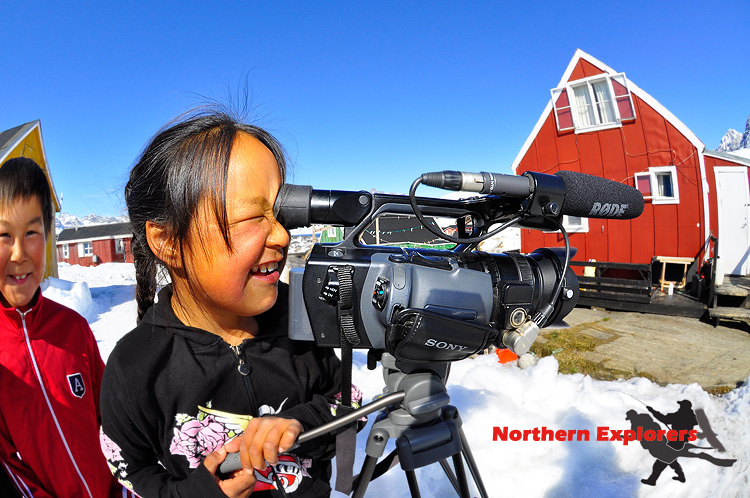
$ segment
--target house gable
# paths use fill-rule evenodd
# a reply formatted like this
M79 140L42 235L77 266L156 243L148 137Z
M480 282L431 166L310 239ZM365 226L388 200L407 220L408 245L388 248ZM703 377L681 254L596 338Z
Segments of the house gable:
M705 146L692 131L650 95L620 73L581 50L577 50L556 87L552 91L545 108L512 165L513 172L537 171L550 174L563 170L577 171L632 185L636 185L636 178L644 178L660 188L654 199L647 202L642 216L627 222L612 222L595 219L589 220L588 232L573 234L570 241L580 250L576 259L642 263L649 262L654 255L694 256L708 237L712 223L709 207L709 191L704 156ZM583 88L598 81L623 82L631 97L634 119L604 122L607 126L586 126L578 128L559 126L560 104L554 100L556 89ZM524 229L522 233L522 250L561 243L554 234L542 234ZM617 94L612 82L610 97ZM597 106L607 101L597 99Z
M602 74L615 75L619 73L592 56L578 49L568 65L557 87L563 86L570 82ZM627 86L631 93L668 122L700 151L704 150L705 146L692 131L673 114L654 98L627 78ZM513 172L517 173L520 164L544 126L551 119L555 134L557 134L554 118L552 97L551 96L546 106L535 126L516 157L511 167ZM635 114L639 116L638 107Z

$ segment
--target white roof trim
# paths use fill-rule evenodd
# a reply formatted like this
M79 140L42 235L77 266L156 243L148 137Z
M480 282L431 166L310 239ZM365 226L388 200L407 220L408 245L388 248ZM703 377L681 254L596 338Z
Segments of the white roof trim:
M738 166L743 166L750 167L750 158L746 158L738 155L726 152L711 150L705 150L704 155L715 158L731 162L737 163Z
M633 83L630 79L626 78L628 89L660 114L669 122L693 144L700 154L706 147L692 131L673 114L649 94ZM577 48L557 87L565 85L568 81L573 71L581 59L585 60L608 74L614 75L619 73L599 60ZM515 175L521 160L525 156L547 118L552 111L552 100L551 95L548 103L532 131L510 167Z
M39 135L41 150L42 155L43 155L49 181L51 186L52 192L58 207L62 210L62 203L57 195L56 190L54 183L50 166L48 159L46 155L46 150L44 146L44 143L41 125L41 121L37 119L36 124L39 129Z

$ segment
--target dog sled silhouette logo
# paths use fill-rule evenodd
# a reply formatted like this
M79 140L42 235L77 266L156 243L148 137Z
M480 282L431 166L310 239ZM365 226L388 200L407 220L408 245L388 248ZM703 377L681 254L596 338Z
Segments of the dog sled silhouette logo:
M707 451L713 450L724 453L725 449L712 429L703 409L699 408L694 411L689 400L678 401L679 409L673 413L663 414L649 406L645 406L650 413L639 413L634 410L629 410L625 417L631 424L631 430L635 431L636 438L644 449L656 459L650 476L640 481L646 485L655 486L658 478L667 467L671 467L675 473L674 480L685 483L686 477L677 459L682 458L699 458L718 466L731 467L737 459L717 458ZM700 446L692 443L699 439L709 442L710 447ZM666 431L654 418L668 427ZM690 451L692 450L709 450L705 451Z

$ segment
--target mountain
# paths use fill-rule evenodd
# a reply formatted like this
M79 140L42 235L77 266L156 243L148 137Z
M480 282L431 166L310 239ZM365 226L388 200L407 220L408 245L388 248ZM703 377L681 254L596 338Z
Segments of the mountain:
M734 152L743 149L750 149L750 117L749 115L746 125L744 133L740 134L736 129L729 129L722 139L720 144L717 150L724 152Z
M92 214L85 216L82 218L66 213L57 213L55 221L55 230L57 235L64 229L69 228L103 224L118 223L128 222L129 220L128 216L114 217L109 217Z
M741 149L750 149L750 117L749 115L746 125L745 130L738 148Z
M734 151L740 148L740 144L744 136L734 129L729 129L728 131L721 140L721 142L717 150L723 152L727 152Z

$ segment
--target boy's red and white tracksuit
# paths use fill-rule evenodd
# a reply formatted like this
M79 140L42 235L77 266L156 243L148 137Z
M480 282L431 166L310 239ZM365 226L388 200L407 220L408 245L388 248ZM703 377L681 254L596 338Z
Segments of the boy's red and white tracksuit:
M127 496L113 478L99 444L99 401L100 383L104 367L95 339L85 319L72 310L44 297L38 290L35 304L26 313L14 308L0 307L0 462L23 497L92 497Z

